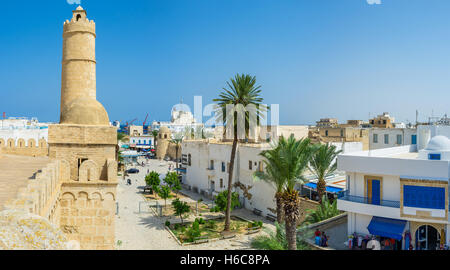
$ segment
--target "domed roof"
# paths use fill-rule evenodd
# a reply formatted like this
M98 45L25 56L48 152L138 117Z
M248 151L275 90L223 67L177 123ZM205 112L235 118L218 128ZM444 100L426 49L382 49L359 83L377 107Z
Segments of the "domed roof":
M450 140L445 136L436 136L432 138L428 144L427 148L424 150L437 151L445 151L450 150Z
M159 133L163 134L164 133L171 133L168 127L164 126L163 126L159 129Z
M102 104L93 98L89 98L83 97L74 100L68 105L64 108L61 117L61 124L69 124L92 125L109 125L109 118L107 113Z

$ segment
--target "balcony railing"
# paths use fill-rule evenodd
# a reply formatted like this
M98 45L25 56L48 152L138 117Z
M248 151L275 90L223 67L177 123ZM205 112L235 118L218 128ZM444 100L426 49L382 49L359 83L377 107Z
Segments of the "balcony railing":
M359 203L375 205L396 208L400 208L400 202L398 201L381 200L375 201L374 200L367 197L356 196L352 195L349 194L349 191L345 191L338 194L338 199L348 201Z

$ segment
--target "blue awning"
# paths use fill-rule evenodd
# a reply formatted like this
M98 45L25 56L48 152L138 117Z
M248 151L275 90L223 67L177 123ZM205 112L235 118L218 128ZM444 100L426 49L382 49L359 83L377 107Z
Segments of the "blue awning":
M392 219L379 217L374 216L371 221L367 228L372 235L391 238L398 240L402 240L402 235L407 221L403 220Z
M326 186L326 192L333 193L338 193L342 191L343 189L344 188L339 188L330 186ZM304 185L305 186L312 189L316 190L317 189L317 185L318 184L314 183L311 182Z

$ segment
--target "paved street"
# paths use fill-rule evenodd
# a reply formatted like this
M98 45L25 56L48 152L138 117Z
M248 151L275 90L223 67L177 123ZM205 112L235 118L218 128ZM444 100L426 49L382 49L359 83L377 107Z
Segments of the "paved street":
M116 233L116 243L121 240L122 244L117 248L124 250L168 250L191 249L216 249L220 250L241 249L249 249L249 236L245 235L240 235L233 239L217 241L204 244L187 246L180 246L165 229L164 225L165 219L156 217L151 213L138 214L139 202L145 201L139 188L145 186L145 177L147 170L152 171L154 170L161 174L161 180L168 171L168 165L175 163L155 160L150 160L148 164L144 167L141 166L135 167L140 170L139 174L135 174L131 175L124 180L120 177L119 184L117 190L117 200L119 204L119 213L116 217L115 229ZM240 210L239 213L252 219L250 212ZM126 186L126 179L132 179L132 186Z

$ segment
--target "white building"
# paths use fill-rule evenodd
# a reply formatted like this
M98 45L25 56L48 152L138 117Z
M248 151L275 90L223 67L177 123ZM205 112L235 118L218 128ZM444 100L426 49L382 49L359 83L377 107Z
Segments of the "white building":
M408 249L410 244L417 249L434 249L438 246L442 237L442 242L448 244L450 239L448 234L449 226L449 196L448 191L450 175L450 140L444 136L432 136L437 133L450 131L449 127L441 128L435 128L431 126L423 126L418 128L418 141L420 145L411 145L345 154L338 156L338 170L346 172L347 182L347 191L338 201L338 209L348 212L348 235L355 233L362 237L372 235L377 236L382 242L388 239L394 239L397 248Z
M29 118L15 118L11 117L11 118L0 120L0 141L2 141L1 145L5 145L10 143L15 145L7 145L10 147L30 147L30 143L34 147L38 145L40 142L45 141L46 146L48 142L48 123L39 123L37 118L27 119ZM25 144L20 146L19 143Z
M215 196L221 192L227 190L228 182L228 170L232 144L227 142L221 142L214 140L194 140L182 142L182 150L183 164L186 168L186 173L183 177L183 183L191 188L191 190L209 197ZM233 179L234 183L240 183L249 188L248 192L252 195L250 199L244 197L244 191L239 188L232 189L239 193L241 205L252 212L255 208L261 211L263 215L271 214L275 214L268 209L276 209L276 205L274 199L274 188L269 184L262 181L258 182L254 182L252 174L258 170L263 170L262 157L258 156L262 150L269 149L269 144L240 144L236 155Z
M401 146L406 145L413 145L417 144L417 133L416 129L408 128L369 128L369 149L372 150Z
M188 106L183 104L179 104L176 106L174 106L171 112L171 122L157 121L152 122L152 129L159 129L164 126L169 128L172 133L180 133L184 132L187 128L196 130L198 127L203 128L204 125L201 123L197 123L193 115L190 111Z
M132 148L148 149L154 147L154 140L153 136L149 135L143 135L141 136L130 136L129 145Z
M183 141L182 146L182 160L183 184L189 186L192 190L208 197L212 197L227 189L228 181L228 171L229 163L232 147L232 142L225 142L213 139L206 140L197 140ZM270 143L241 143L238 147L235 162L233 179L234 183L240 183L247 188L251 198L245 198L244 192L240 187L233 190L239 193L242 206L251 211L255 209L261 211L263 216L273 215L276 208L276 204L274 199L275 189L272 185L262 181L255 182L253 176L254 172L264 170L263 158L259 154L263 151L271 148ZM362 143L352 142L350 143L340 143L336 144L337 148L346 151L362 151ZM345 177L338 176L328 180L331 182L345 181ZM339 185L333 186L333 183L329 188L343 190ZM309 134L301 133L297 139L304 138ZM290 134L286 133L281 135L290 136ZM292 133L294 129L290 128L285 130L291 130Z

